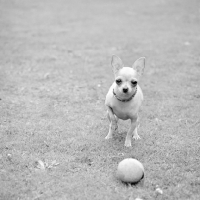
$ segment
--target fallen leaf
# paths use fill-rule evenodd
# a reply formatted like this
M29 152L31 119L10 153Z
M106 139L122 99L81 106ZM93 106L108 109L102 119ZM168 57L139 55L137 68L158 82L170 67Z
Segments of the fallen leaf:
M155 190L157 194L163 194L163 193L162 189L158 188L155 189L157 190Z
M185 46L189 46L190 44L191 43L187 41L185 42L184 43Z
M35 163L37 163L36 167L39 169L45 170L45 163L43 161L39 160Z
M47 167L48 169L49 167L49 169L58 165L60 164L55 160L54 161L53 160L49 166L48 163L46 163Z

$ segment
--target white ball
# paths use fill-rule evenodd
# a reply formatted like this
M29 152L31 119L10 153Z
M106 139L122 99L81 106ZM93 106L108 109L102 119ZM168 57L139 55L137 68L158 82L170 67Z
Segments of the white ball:
M143 178L144 174L144 168L142 164L138 160L131 158L127 158L123 160L118 164L117 173L117 178L124 182L129 183L136 183L140 181Z

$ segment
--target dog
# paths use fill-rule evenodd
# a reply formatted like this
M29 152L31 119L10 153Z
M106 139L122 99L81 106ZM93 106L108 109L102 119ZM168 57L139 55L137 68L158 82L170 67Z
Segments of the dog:
M140 78L144 71L145 65L145 57L138 58L131 67L126 67L118 56L114 55L112 57L111 63L115 79L114 83L111 86L106 96L105 104L107 109L107 116L110 122L109 131L105 139L109 139L113 137L113 133L117 131L118 127L117 123L119 119L126 120L131 119L131 126L127 133L125 141L125 147L131 147L131 141L132 135L135 140L141 139L137 132L138 112L143 100L143 94L138 82Z

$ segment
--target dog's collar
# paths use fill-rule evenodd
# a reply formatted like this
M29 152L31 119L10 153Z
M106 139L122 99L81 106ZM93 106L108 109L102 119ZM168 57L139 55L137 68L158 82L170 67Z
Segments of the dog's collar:
M137 86L136 89L133 95L128 99L121 99L118 97L117 96L115 92L114 93L114 88L113 91L113 95L114 95L116 99L122 102L127 102L133 99L137 92Z

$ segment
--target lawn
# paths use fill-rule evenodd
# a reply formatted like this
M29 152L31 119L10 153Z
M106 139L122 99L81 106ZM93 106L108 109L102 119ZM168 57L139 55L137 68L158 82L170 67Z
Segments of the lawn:
M196 0L128 0L124 1L120 0L50 0L36 1L26 0L0 0L0 200L41 200L45 199L90 200L134 200L138 198L145 200L153 199L200 199L200 47L200 2ZM129 121L119 121L119 133L110 140L105 140L109 127L104 104L106 94L114 79L110 64L112 54L120 56L126 65L131 66L136 59L143 56L147 57L145 72L140 82L144 95L144 101L140 113L140 126L138 130L141 140L132 142L132 148L124 147L125 136L129 126ZM127 185L119 181L116 177L117 166L120 161L129 157L135 158L143 163L145 170L144 180L135 185ZM163 194L156 192L156 188L160 188Z

